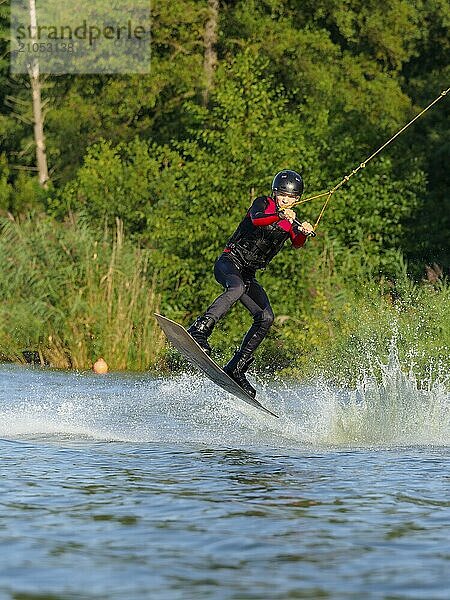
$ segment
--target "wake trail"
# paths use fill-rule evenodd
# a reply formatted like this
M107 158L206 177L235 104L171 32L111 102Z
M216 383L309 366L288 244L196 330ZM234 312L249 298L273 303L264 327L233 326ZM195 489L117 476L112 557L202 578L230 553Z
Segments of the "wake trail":
M79 375L36 369L1 367L2 377L8 383L0 393L0 437L8 439L69 439L139 443L190 443L232 447L252 446L289 447L377 447L427 445L446 446L450 444L450 397L447 378L438 375L419 382L411 371L403 371L394 347L386 364L382 365L378 378L372 373L362 374L353 389L334 387L321 376L307 385L286 381L276 382L258 381L262 401L281 418L276 419L232 397L202 376L185 373L171 378L132 377L111 375L101 379L89 374Z

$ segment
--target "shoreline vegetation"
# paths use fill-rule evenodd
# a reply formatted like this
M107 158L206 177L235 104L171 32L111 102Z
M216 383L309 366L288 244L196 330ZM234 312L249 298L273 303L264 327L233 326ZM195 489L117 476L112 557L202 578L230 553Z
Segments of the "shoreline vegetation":
M83 370L90 369L97 356L105 356L112 371L148 371L162 374L183 364L178 355L167 346L152 313L160 311L187 324L194 315L184 314L171 305L154 250L142 249L125 237L122 221L117 219L114 227L98 230L74 215L63 223L42 215L35 215L22 219L0 219L0 257L3 267L0 274L0 334L1 360L19 363L34 361L56 368ZM342 384L351 383L362 368L372 369L376 361L386 361L393 337L405 369L414 363L417 372L426 375L432 363L436 372L442 373L449 369L450 327L450 288L433 269L428 271L428 279L416 283L408 276L406 266L399 253L400 273L395 282L382 277L367 284L367 265L361 250L349 252L339 268L331 244L323 236L319 241L321 257L302 282L303 293L293 312L275 293L276 320L267 340L258 353L256 369L263 374L309 379L320 372ZM237 306L230 317L219 324L212 340L219 361L229 354L250 322L242 307ZM193 288L203 283L193 281Z
M124 239L123 224L118 220L113 234L96 235L84 224L73 221L61 224L47 218L30 217L23 220L1 221L0 246L0 257L3 267L0 275L2 295L0 307L0 344L2 359L15 362L27 362L28 357L35 357L37 361L55 368L85 370L91 368L95 358L104 354L114 370L147 370L155 364L164 344L163 335L153 320L153 314L159 307L160 298L156 290L156 273L149 273L150 253L133 246Z

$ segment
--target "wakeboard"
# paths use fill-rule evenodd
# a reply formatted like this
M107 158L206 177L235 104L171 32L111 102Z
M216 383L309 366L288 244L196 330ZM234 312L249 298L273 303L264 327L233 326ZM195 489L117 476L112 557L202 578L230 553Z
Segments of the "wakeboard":
M189 362L197 367L211 379L215 383L223 389L238 398L250 405L261 410L266 413L278 418L278 416L265 407L257 400L250 395L237 384L232 378L228 376L218 364L208 356L198 344L191 336L184 327L162 315L154 313L157 321L167 338L173 345Z

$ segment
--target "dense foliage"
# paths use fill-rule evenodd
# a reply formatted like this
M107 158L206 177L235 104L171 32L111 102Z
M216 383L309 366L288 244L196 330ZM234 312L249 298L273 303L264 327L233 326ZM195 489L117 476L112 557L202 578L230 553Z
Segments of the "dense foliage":
M280 0L220 2L217 23L217 68L205 101L204 32L210 14L207 0L153 1L152 63L150 75L87 75L46 77L43 93L48 102L45 129L51 183L45 191L36 183L30 92L26 77L9 75L8 52L9 2L0 3L0 106L0 210L17 218L32 212L34 221L62 223L80 214L92 240L113 234L119 217L128 240L150 256L146 275L159 292L164 312L186 323L220 291L212 276L213 262L254 196L268 192L274 172L288 166L304 173L307 196L330 188L449 85L450 5L444 0L390 0L386 1ZM341 342L363 333L345 317L358 310L389 315L405 302L408 277L420 282L427 267L431 281L448 272L450 264L449 100L444 99L334 196L315 239L299 252L286 248L262 277L279 319L263 352L277 352L281 362L302 363L303 348L325 350L324 337L337 349ZM415 285L417 302L427 314L424 326L429 334L433 319L428 311L445 307L445 283ZM221 350L237 342L248 317L236 308L215 336ZM300 207L297 214L314 222L321 207L320 200ZM438 339L447 344L436 316ZM30 336L26 344L39 343L39 336ZM70 307L53 300L61 311Z

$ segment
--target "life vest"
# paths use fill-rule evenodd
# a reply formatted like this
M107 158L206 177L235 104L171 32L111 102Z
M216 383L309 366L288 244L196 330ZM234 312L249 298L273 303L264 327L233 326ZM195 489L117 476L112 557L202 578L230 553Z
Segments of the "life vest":
M229 252L238 259L242 266L253 269L264 269L282 248L285 242L291 237L290 233L279 225L280 219L277 215L277 208L272 198L264 196L256 199L244 218L228 241L224 251ZM271 220L276 222L260 225L253 224L259 222L263 223Z

